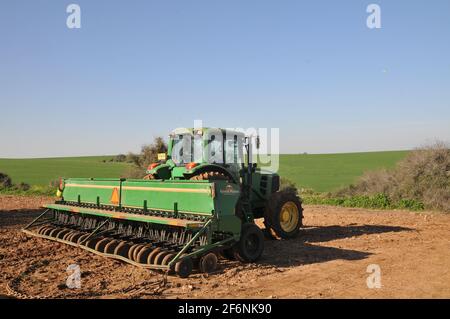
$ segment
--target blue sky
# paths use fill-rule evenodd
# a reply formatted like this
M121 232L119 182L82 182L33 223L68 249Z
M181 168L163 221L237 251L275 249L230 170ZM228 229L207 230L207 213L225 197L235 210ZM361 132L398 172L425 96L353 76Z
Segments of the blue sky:
M359 1L192 0L150 1L53 1L2 1L0 6L0 157L33 157L112 154L135 151L158 135L166 136L172 128L193 125L194 120L201 119L206 126L231 127L280 127L281 153L317 153L409 149L435 139L450 141L450 1ZM81 6L81 30L66 28L66 8L71 2ZM382 29L368 29L366 8L372 2L381 6Z

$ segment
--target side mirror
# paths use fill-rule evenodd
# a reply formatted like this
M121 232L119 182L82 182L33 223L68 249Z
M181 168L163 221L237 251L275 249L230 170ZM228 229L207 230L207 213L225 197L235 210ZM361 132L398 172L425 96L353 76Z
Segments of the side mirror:
M260 138L258 135L256 138L256 148L259 149L260 147Z

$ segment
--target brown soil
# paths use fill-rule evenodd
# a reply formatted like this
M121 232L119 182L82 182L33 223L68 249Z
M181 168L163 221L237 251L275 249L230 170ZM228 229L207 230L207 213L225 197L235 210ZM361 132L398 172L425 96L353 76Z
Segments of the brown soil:
M162 285L163 275L158 272L140 269L114 260L106 259L77 248L27 236L19 230L41 212L40 205L53 199L10 196L0 196L0 295L5 296L14 291L16 297L53 298L380 298L450 298L450 215L434 213L416 213L401 211L380 211L319 206L305 206L305 228L298 239L287 241L267 240L264 254L259 263L246 265L222 260L219 271L211 275L195 274L186 279L169 276L166 284ZM67 267L72 264L80 265L82 289L70 289L66 287ZM381 266L381 289L368 289L366 280L369 275L366 271L371 263Z

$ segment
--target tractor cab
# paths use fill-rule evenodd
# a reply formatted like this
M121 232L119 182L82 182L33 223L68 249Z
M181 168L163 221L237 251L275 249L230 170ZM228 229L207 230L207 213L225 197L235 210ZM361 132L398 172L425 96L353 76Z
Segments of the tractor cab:
M151 164L147 172L151 176L150 179L187 179L204 174L201 179L228 179L238 181L244 162L245 136L242 132L213 128L193 129L181 128L173 131L169 136L167 160L155 164Z

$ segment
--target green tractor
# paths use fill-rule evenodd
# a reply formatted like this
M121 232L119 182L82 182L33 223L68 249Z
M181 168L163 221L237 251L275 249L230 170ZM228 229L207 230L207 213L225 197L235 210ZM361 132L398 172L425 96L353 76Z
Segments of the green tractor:
M261 256L264 248L264 235L273 238L289 239L297 236L302 225L303 211L300 199L294 191L280 189L280 178L278 174L260 169L252 160L252 141L259 149L259 138L246 137L242 132L213 128L191 129L175 129L170 135L167 154L158 154L158 162L149 165L145 179L117 179L75 178L61 179L58 191L59 199L54 203L43 206L47 209L37 218L22 230L27 234L68 244L103 256L117 259L140 267L175 272L181 277L188 277L194 268L204 272L213 272L217 267L218 255L243 262L254 262ZM264 232L253 222L263 217L265 227Z
M145 179L174 180L226 180L231 183L240 185L241 191L241 196L236 207L236 215L244 222L251 222L255 219L264 218L265 229L268 236L286 239L292 238L297 235L302 224L302 203L294 191L280 191L280 178L278 174L257 168L257 164L251 162L252 139L240 132L214 128L192 129L181 128L173 131L170 135L168 146L168 155L160 154L160 162L154 163L149 166ZM259 137L256 137L256 145L259 149Z

